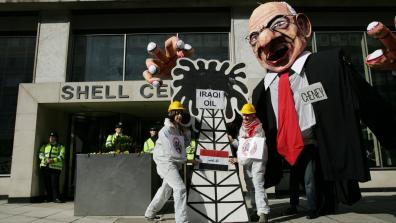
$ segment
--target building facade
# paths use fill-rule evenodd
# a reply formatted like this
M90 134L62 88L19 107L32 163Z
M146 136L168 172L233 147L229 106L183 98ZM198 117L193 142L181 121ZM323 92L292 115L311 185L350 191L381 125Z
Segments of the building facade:
M12 202L31 200L40 195L38 151L39 146L47 140L48 132L53 129L59 133L61 142L67 147L65 169L62 173L63 192L69 196L73 196L74 185L75 155L79 153L101 152L106 135L113 131L115 122L124 121L127 134L132 136L141 147L152 125L160 126L173 93L168 80L158 90L146 83L142 76L147 56L146 47L148 42L153 41L162 45L167 38L176 34L196 49L195 58L226 60L236 63L246 63L247 84L250 94L265 72L256 61L245 38L247 34L247 24L251 12L257 5L257 1L193 1L177 0L171 1L145 0L62 1L40 0L2 1L0 6L0 196L5 196ZM363 62L367 53L381 47L380 43L365 34L366 25L375 20L381 21L392 29L396 8L396 2L387 0L369 1L289 1L298 12L304 12L311 20L314 30L309 49L314 52L341 46L350 56L356 68L391 104L396 113L396 74L389 71L371 71ZM396 181L391 176L395 174L396 152L382 149L375 137L362 123L362 129L366 144L367 157L370 163L373 180L361 186L365 188L396 188Z

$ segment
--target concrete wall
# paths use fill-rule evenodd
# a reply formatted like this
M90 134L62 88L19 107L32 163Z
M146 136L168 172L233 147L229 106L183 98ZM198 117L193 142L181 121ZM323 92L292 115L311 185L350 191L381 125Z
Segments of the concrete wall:
M3 176L0 176L0 196L7 196L8 194L10 179L11 178L7 175Z
M234 8L232 12L231 35L232 36L230 46L232 54L232 60L236 63L246 63L245 73L247 74L247 78L246 84L249 90L248 97L250 98L248 99L251 103L251 97L252 91L264 76L266 74L266 70L260 65L254 55L250 46L246 40L245 42L245 38L248 34L248 21L250 14L250 10L237 8Z
M363 183L360 183L360 187L364 189L377 188L389 188L395 190L396 186L395 170L372 170L370 171L371 177L371 181Z
M32 180L33 176L32 171L34 161L36 156L34 151L36 139L36 129L37 119L38 103L24 87L20 84L18 96L17 113L15 126L14 141L11 170L11 176L8 194L9 197L31 197L32 193Z
M105 215L114 216L130 216L143 215L148 205L158 189L159 188L152 185L158 185L159 178L155 171L155 165L152 160L152 156L148 154L124 154L115 156L111 154L99 154L95 155L79 154L76 158L76 188L74 208L74 216L90 216L94 215L101 216Z
M98 8L97 4L101 4L101 7L117 8L124 7L146 8L153 5L166 8L173 7L184 7L188 6L201 7L226 7L233 6L237 7L246 6L254 7L258 5L257 0L241 0L237 1L221 0L212 1L210 0L195 0L191 1L183 0L170 0L166 1L158 0L131 0L127 1L111 0L0 0L0 4L4 4L0 9L5 10L22 10L29 6L32 9L48 9L69 8L73 9L84 8L88 8L93 9ZM356 1L334 0L319 1L305 0L301 0L290 2L293 6L300 7L306 6L315 7L373 7L373 1L367 0ZM384 7L392 5L392 1L386 0L379 0L375 1L375 7Z
M41 14L41 19L38 25L38 39L36 49L37 50L35 68L35 83L46 82L66 82L66 74L68 51L70 25L68 13L63 11L52 11L50 12L45 12Z

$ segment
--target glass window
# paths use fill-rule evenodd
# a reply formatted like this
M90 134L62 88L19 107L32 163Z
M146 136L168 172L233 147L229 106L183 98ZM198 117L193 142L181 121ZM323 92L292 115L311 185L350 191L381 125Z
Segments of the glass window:
M0 118L0 174L9 174L10 172L11 160L14 134L18 89L19 83L32 83L36 37L0 36Z
M338 47L343 49L346 55L350 57L352 63L359 73L364 77L364 66L362 58L363 53L362 52L362 48L361 43L363 36L363 32L316 32L315 34L316 36L317 52L325 50L333 49Z
M126 65L125 80L143 80L142 72L146 69L145 61L148 58L147 47L148 42L154 42L158 44L161 49L164 49L164 41L175 34L139 34L135 35L127 35ZM229 48L228 33L180 33L179 36L182 40L194 47L195 51L193 58L197 58L223 60L229 60Z
M143 71L147 69L145 63L145 62L149 55L147 52L147 46L149 42L154 42L162 49L164 49L164 41L172 35L160 34L137 34L135 35L127 35L126 58L126 63L125 80L142 80L144 79L142 75Z
M346 54L351 57L352 63L359 73L363 76L369 76L365 75L364 62L365 55L363 50L366 46L362 45L366 43L363 39L364 33L362 32L316 32L316 42L318 51L339 47L343 48ZM370 131L363 126L362 128L363 134L363 144L365 148L369 164L371 167L396 166L396 153L392 150L386 150L380 147ZM387 101L391 103L393 111L396 114L396 74L389 71L385 71L371 70L371 78L372 84ZM367 37L367 49L370 53L377 49L381 49L381 43L373 38Z
M317 50L320 51L331 49L338 47L343 49L346 55L351 58L352 63L355 69L365 78L364 61L362 60L363 56L362 45L363 32L316 32L316 38ZM362 124L363 147L364 146L370 167L380 166L379 152L375 145L376 145L371 132Z
M393 111L395 111L396 113L396 72L389 71L371 70L371 75L373 86L379 91L381 95L387 99L392 105ZM378 49L382 48L381 42L377 40L370 37L369 38L368 36L367 41L368 52L371 53Z
M74 45L71 81L108 81L131 80L143 80L142 72L146 69L145 60L148 58L147 47L148 42L155 42L164 50L164 40L175 34L138 34L116 35L77 35L74 40ZM180 38L191 45L196 49L193 58L198 58L224 60L229 60L229 40L228 33L179 33ZM124 49L125 47L125 67L123 66L124 62ZM126 38L126 43L124 47L124 38ZM125 77L123 76L125 68Z
M180 38L186 41L186 43L190 44L194 47L195 51L193 59L200 58L208 60L215 59L220 61L229 60L229 40L228 33L209 33L203 34L188 33L184 34L180 34Z
M73 60L71 81L114 81L123 80L124 37L124 35L79 35L75 37L74 44Z
M390 103L392 107L393 113L396 114L396 72L375 70L371 69L371 78L373 86L377 89L380 94L386 99L386 101ZM386 150L381 147L381 157L383 166L387 167L392 166L396 166L396 152L393 150ZM368 36L367 40L367 44L368 52L371 53L378 49L382 48L381 42Z

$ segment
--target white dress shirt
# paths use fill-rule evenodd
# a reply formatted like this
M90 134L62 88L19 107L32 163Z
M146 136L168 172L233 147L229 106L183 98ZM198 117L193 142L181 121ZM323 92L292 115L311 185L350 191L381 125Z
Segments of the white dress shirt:
M305 50L297 59L291 67L289 79L294 100L297 114L299 120L299 124L302 134L305 145L315 143L312 128L316 123L314 112L311 104L303 104L300 96L297 92L298 90L303 88L309 86L309 84L303 68L305 63L311 52ZM276 119L277 127L278 125L278 88L279 78L278 73L268 72L264 79L264 86L266 91L270 87L271 100L275 115Z

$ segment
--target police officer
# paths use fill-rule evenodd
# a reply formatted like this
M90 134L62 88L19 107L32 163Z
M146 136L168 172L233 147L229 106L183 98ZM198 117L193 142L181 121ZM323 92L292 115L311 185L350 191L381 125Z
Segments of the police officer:
M156 128L155 127L151 127L150 130L150 138L149 138L144 142L144 146L143 151L145 153L151 153L152 155L154 147L156 142L158 138L158 133Z
M196 147L196 140L192 138L190 143L186 148L187 160L190 161L194 160L195 153Z
M108 135L108 137L107 137L105 145L107 149L108 148L111 147L114 143L115 139L120 136L123 136L123 124L122 122L118 122L115 127L115 133L113 134Z
M56 203L61 203L60 195L59 190L59 180L64 161L65 147L61 144L58 143L58 134L55 132L50 132L49 137L49 142L41 146L39 153L40 167L44 180L46 192L46 201L53 201Z
M187 161L185 168L185 173L184 171L185 176L184 176L187 187L188 188L191 184L191 180L194 168L194 164L196 145L196 140L193 138L191 138L191 140L190 144L186 147L186 151Z

